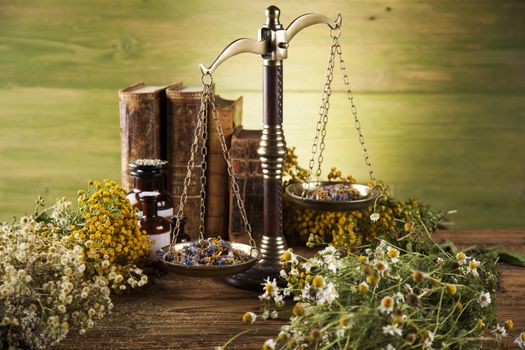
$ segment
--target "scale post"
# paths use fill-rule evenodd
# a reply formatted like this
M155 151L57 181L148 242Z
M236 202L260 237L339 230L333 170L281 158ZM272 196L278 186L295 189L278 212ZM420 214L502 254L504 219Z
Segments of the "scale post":
M261 162L263 172L264 206L263 220L264 228L263 234L259 247L261 251L261 260L248 270L242 273L225 278L226 282L238 288L260 291L266 278L279 280L280 267L280 258L287 248L286 241L283 234L282 215L282 172L287 149L282 127L283 119L283 60L287 58L289 45L292 38L304 28L317 24L326 24L333 30L339 30L342 22L342 15L338 15L335 21L319 14L306 14L297 18L285 29L280 22L280 9L275 6L271 6L266 9L266 22L258 31L258 40L244 38L236 40L227 46L209 67L200 64L201 74L211 76L218 66L231 57L243 53L255 53L261 56L263 64L263 130L258 152Z

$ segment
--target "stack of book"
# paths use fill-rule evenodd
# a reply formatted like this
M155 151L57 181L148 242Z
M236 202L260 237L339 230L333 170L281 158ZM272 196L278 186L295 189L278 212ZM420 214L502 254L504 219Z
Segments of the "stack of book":
M120 90L120 106L122 166L122 185L129 190L128 162L140 158L155 158L168 160L170 166L167 177L166 190L173 195L176 214L187 170L187 166L201 102L202 88L183 87L181 83L165 86L147 86L141 82ZM207 166L205 232L207 236L220 236L226 239L231 231L229 221L231 215L228 173L215 123L210 116L209 125ZM199 234L201 181L202 169L201 164L202 156L199 151L196 156L184 211L186 219L185 232L193 239L197 239ZM216 95L215 100L227 146L231 147L235 126L240 126L242 119L242 97L235 100L226 100ZM199 150L203 141L199 140ZM236 226L237 217L232 224Z

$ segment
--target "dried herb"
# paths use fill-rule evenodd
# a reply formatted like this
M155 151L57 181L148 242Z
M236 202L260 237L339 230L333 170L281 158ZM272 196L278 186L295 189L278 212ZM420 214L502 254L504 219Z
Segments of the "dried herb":
M169 254L158 250L157 255L162 259L169 262L174 262L189 266L194 265L221 266L238 264L247 261L251 258L249 254L239 249L234 248L230 242L225 241L218 237L214 238L202 239L191 243L184 246L182 249L173 251Z
M351 184L335 183L337 184L322 186L318 188L309 195L308 198L317 200L337 202L340 201L349 201L361 199L363 198L359 191L351 187Z

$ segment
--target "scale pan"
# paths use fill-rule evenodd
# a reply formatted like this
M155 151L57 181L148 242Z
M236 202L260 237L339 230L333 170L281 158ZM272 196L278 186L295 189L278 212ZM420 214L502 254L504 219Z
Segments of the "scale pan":
M236 264L219 266L201 265L187 265L167 260L165 258L169 256L170 246L166 246L160 249L156 253L157 258L164 263L168 270L176 273L194 277L220 277L238 274L243 272L252 267L260 258L260 253L258 249L253 249L250 245L239 243L230 242L232 248L240 250L250 255L250 259L244 262ZM193 242L186 242L182 243L178 243L174 245L175 250L182 250L184 246L191 244Z
M295 183L287 186L285 192L289 199L295 204L303 208L321 211L353 211L362 209L372 205L379 195L379 191L376 187L372 187L362 184L352 184L348 182L318 181L319 182L299 183ZM358 191L363 198L353 200L337 201L323 200L308 198L315 190L341 184L343 184ZM303 199L303 192L305 196Z

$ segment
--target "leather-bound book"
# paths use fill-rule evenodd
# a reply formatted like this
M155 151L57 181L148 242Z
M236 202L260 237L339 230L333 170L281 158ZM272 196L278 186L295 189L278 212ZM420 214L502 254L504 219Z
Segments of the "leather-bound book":
M263 231L263 182L261 162L257 153L261 136L261 130L247 130L237 127L233 135L230 152L234 174L238 183L248 219L252 228L253 237L257 240L261 238ZM232 192L230 192L230 215L229 236L230 240L238 242L248 243L248 235L244 228L237 203Z
M123 89L119 91L120 123L121 145L121 179L123 187L128 190L130 189L130 179L128 173L128 162L134 160L144 158L165 159L164 149L165 137L163 133L165 120L166 98L165 92L168 86L146 86L143 82L139 82ZM176 84L171 87L180 87L180 84Z
M216 126L215 121L210 117L208 143L208 177L207 200L206 231L209 236L215 236L220 235L223 239L228 239L229 193L229 188L230 184L227 167ZM228 100L215 96L216 106L228 149L231 147L231 141L235 123L240 126L242 115L242 96L235 100Z
M179 86L174 86L166 89L167 103L167 159L170 164L168 179L168 190L173 196L176 211L180 202L184 181L187 171L187 164L191 154L191 147L201 105L202 88L186 88ZM207 236L220 236L226 239L228 232L228 220L229 186L226 165L214 121L210 114L208 126L207 184L206 189L207 198L206 203L206 225L205 232ZM201 177L202 173L201 163L202 157L200 151L203 140L199 139L194 165L184 212L186 219L186 232L193 239L197 239L199 234ZM240 120L242 113L242 98L232 101L223 99L216 96L216 107L219 114L228 149L231 143L231 136L234 130L234 120Z
M201 101L202 88L190 88L179 86L174 86L166 89L166 111L167 159L169 163L167 190L172 194L174 203L174 213L177 213L183 188L184 181L187 171L187 165L191 152L191 146L193 142L194 131L197 125ZM186 218L185 231L192 240L198 239L199 235L200 211L200 195L201 185L200 178L202 173L200 148L203 143L199 140L190 182L187 194L187 198L184 209L184 214Z

